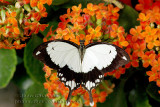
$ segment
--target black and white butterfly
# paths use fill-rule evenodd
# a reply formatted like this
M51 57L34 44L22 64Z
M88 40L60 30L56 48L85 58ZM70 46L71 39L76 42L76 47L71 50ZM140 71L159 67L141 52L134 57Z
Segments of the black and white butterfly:
M64 40L54 40L47 42L43 43L36 48L33 53L34 57L38 59L51 68L56 69L57 69L59 79L65 84L65 86L69 88L69 94L67 100L67 105L71 104L70 103L71 95L73 91L74 90L80 87L80 85L88 91L90 99L90 105L93 106L94 104L92 96L91 91L94 88L102 81L104 77L104 73L113 71L113 70L118 68L119 67L128 63L130 59L128 54L122 49L119 47L115 45L104 42L97 42L89 44L85 46L84 44L84 40L80 40L80 45L78 45L72 42Z

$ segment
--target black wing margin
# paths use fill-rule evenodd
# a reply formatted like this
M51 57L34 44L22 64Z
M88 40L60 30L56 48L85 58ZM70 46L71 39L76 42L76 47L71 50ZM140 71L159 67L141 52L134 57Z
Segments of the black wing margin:
M52 42L54 41L47 41L49 42L45 42L41 44L36 48L34 49L33 54L34 57L39 60L43 63L51 68L56 69L60 68L59 67L51 61L51 59L46 50L46 49L48 45L48 43Z
M112 64L105 69L106 71L104 72L110 72L114 70L119 68L119 67L129 63L130 62L130 58L127 52L121 48L117 46L112 44L112 46L115 46L116 48L117 54L116 58L112 61Z

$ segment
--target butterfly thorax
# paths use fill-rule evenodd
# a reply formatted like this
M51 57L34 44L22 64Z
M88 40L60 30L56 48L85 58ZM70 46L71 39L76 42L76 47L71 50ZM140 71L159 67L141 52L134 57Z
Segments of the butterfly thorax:
M81 60L81 64L82 63L85 51L85 47L84 43L85 41L84 40L80 40L80 44L79 51Z

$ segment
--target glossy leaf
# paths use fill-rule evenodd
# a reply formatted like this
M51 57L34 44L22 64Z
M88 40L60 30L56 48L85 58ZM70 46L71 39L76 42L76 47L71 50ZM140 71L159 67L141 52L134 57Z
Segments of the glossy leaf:
M149 100L146 92L145 87L142 86L144 85L139 83L141 82L136 82L136 88L131 90L129 94L129 101L132 105L132 107L151 107L150 103L149 105Z
M126 32L129 32L130 28L134 27L140 24L139 23L137 20L138 16L138 12L131 7L126 5L125 5L123 9L119 12L120 16L118 21L120 26L123 26L124 27Z
M118 86L114 89L114 92L109 95L108 96L106 99L107 100L103 103L98 103L97 107L104 107L104 105L107 107L129 107L127 105L127 101L125 95L124 88L125 80L122 80Z
M44 76L45 74L43 70L42 71L43 65L39 60L38 60L34 58L32 54L33 54L34 49L40 44L42 43L42 39L37 36L38 35L33 35L29 42L28 43L24 50L24 64L27 72L31 78L31 79L37 83L41 83L40 84L44 82L45 80Z
M160 90L160 88L158 88L158 86L154 83L156 82L152 82L148 85L147 90L147 92L150 97L159 102L160 102L160 93L159 95L158 90Z
M53 0L52 4L55 5L61 5L68 2L70 0Z
M0 88L2 88L6 87L12 78L14 74L16 67L17 62L16 51L12 49L13 50L4 49L0 49Z

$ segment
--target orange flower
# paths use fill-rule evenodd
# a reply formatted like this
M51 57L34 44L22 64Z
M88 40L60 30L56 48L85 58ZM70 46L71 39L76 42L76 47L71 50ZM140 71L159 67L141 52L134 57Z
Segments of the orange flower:
M63 35L63 39L67 40L71 40L75 38L75 36L73 32L73 31L68 28L64 29L68 32L67 33L66 35Z
M78 13L82 12L82 8L81 10L82 5L80 3L77 8L77 6L73 6L72 8L73 12L77 12Z
M30 4L32 8L33 7L37 6L38 0L30 0Z
M14 30L15 34L20 34L19 28L18 27L14 27Z
M52 0L47 0L47 4L50 5L52 4Z
M153 0L139 0L139 3L141 4L137 4L135 8L140 11L144 12L151 8L152 4L153 4Z
M109 4L108 7L108 11L112 13L113 16L119 16L119 14L117 13L120 9L117 7L112 6L114 5Z
M74 32L77 32L82 30L86 27L82 24L78 24L78 22L75 22L72 28L70 29Z
M134 55L131 56L130 54L130 63L128 64L130 64L134 67L138 67L139 65L139 61L137 56L132 56Z
M51 70L48 66L44 65L43 69L46 73L45 77L48 78L51 74Z
M154 81L156 81L158 79L158 75L157 71L147 71L146 73L149 77L149 82Z
M64 37L63 36L67 34L68 32L65 28L65 30L60 29L62 28L58 28L56 31L57 33L55 37L56 39L60 39Z
M142 34L141 35L142 29L142 27L141 26L137 26L136 29L132 28L130 30L130 34L132 34L133 35L132 40L134 42L136 42L138 38L139 39L143 39L144 38Z
M58 27L62 29L63 31L65 29L70 19L68 19L66 20L64 16L65 15L61 16L60 17L61 22L58 24Z
M107 14L107 11L105 10L100 10L96 12L96 18L99 19L105 18Z
M145 68L149 66L149 65L153 65L153 63L155 60L155 54L150 54L149 56L145 54L145 55L142 56L143 67L145 67Z
M138 20L139 20L142 27L144 27L150 24L149 23L150 14L145 15L144 13L140 13L139 16Z
M158 35L156 35L157 31L157 29L153 29L149 26L146 26L145 28L145 32L141 34L145 36L145 41L148 43L147 46L150 50L151 49L155 46L160 46L160 41L158 39Z
M124 28L120 26L120 28L117 24L113 24L111 27L112 30L110 32L110 36L114 38L118 37L116 36L121 37L124 33Z
M81 14L78 13L76 13L73 15L72 16L71 22L72 24L76 22L81 23L83 22L83 17L79 15Z
M101 31L100 33L101 27L99 26L98 25L95 29L91 28L88 29L88 31L90 34L91 36L92 34L92 39L95 38L99 38L101 35Z
M142 43L134 43L133 46L133 55L135 56L142 57L144 54L144 50L146 49L146 45L145 41L140 42Z
M154 60L153 65L151 70L155 72L156 71L160 71L160 58L159 56L158 60Z
M112 21L116 21L119 17L118 11L121 10L117 7L114 8L113 5L109 4L108 7L108 13L106 14L109 14L110 18Z
M87 3L87 8L84 8L83 11L85 14L88 14L92 16L95 15L95 11L99 8L98 7L97 5L92 5L94 4L90 3L88 5Z

